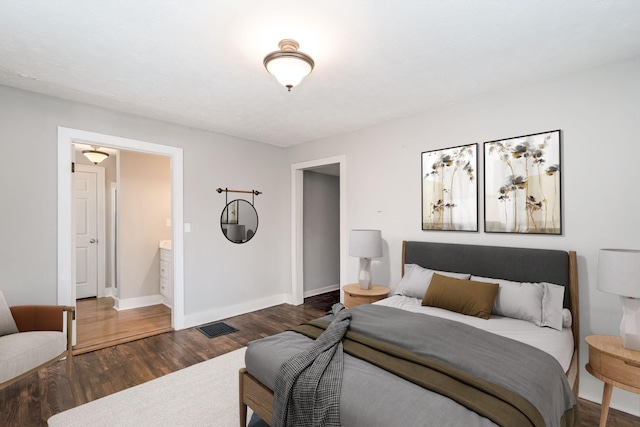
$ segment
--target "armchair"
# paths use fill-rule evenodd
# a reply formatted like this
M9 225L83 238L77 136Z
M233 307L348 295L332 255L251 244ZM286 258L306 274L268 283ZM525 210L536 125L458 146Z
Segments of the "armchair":
M31 374L41 368L54 363L66 357L66 375L70 377L72 370L72 324L75 307L69 306L37 305L31 305L7 307L3 294L0 290L0 389L5 387ZM63 329L65 311L67 320L66 334Z

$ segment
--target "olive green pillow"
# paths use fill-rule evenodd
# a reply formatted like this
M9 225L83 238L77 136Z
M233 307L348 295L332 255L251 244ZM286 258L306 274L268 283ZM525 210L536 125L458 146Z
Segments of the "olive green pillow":
M433 306L468 315L474 316L485 319L489 319L499 287L497 283L478 282L469 280L463 280L444 276L434 273L429 286L422 301L422 306Z

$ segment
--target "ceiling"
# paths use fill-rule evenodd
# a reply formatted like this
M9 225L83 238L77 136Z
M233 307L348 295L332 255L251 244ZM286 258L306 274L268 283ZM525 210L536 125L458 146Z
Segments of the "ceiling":
M450 0L446 1L324 0L217 0L105 0L99 1L51 0L3 0L0 4L0 84L285 147L348 132L422 112L490 92L523 85L602 64L640 55L640 1L636 0L520 0ZM316 64L312 73L289 93L262 66L264 56L275 49L282 38L292 38L300 42L300 50L312 56Z

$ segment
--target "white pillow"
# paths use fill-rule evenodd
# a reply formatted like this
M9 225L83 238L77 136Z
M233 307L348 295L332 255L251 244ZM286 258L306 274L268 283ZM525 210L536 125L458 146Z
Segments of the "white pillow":
M415 264L404 264L404 275L396 285L396 287L391 290L391 295L403 295L402 291L408 284L411 279L411 273L413 272L413 268L418 266Z
M432 279L433 273L437 273L441 275L464 280L468 280L471 275L464 273L456 273L439 271L427 269L415 264L405 264L405 274L398 284L392 294L402 295L422 299L424 296Z
M0 293L0 336L2 336L19 332L16 325L10 310L7 304L4 296L1 290Z
M541 326L547 326L561 331L563 327L563 304L565 287L559 285L543 282L544 290L544 294L542 300L542 319Z
M572 326L572 315L570 310L563 307L562 311L563 325L562 323L563 328L571 328Z
M476 276L472 275L470 280L475 281L494 283L499 283L499 288L492 312L498 315L528 321L541 327L542 321L542 301L544 293L544 286L540 283L519 282Z

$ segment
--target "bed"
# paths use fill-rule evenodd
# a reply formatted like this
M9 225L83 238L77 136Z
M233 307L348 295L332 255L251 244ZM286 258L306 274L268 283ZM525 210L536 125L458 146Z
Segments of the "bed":
M578 372L579 342L578 282L576 252L567 251L406 241L402 245L402 280L392 290L390 297L375 304L353 308L352 331L360 332L365 322L373 322L379 334L393 335L394 322L401 323L408 334L414 334L410 347L413 352L415 339L428 332L417 326L406 326L428 319L430 323L428 343L440 342L438 351L456 354L480 351L483 356L477 359L495 359L495 372L480 373L505 387L520 387L526 404L536 404L545 397L532 396L530 390L553 383L556 388L564 387L565 401L577 398L579 382ZM345 350L344 371L340 401L340 418L343 426L405 425L438 425L496 426L500 424L479 396L458 401L445 391L430 389L410 381L399 370L395 374L349 354ZM246 426L247 405L267 424L272 425L274 378L279 366L290 357L308 347L313 339L298 332L289 331L251 343L247 350L246 367L240 370L240 425ZM410 289L415 283L409 281L412 277L433 278L426 293L435 293L435 279L446 281L465 278L441 278L453 272L468 276L469 283L499 282L499 290L488 320L449 311L439 307L422 306L420 295L421 289ZM501 297L517 295L518 301L527 301L522 293L512 294L516 283L528 292L533 289L530 285L551 284L543 295L554 295L562 306L561 325L535 324L518 312L515 320L502 312L494 313ZM539 373L541 385L523 383L520 372L534 370L534 365L543 363ZM541 425L561 425L555 419L545 418ZM574 409L565 421L565 425L574 425ZM539 411L543 417L557 417L545 408ZM487 361L479 361L476 369L485 370ZM319 328L327 318L307 326ZM507 301L503 299L503 311L508 312ZM548 317L556 324L558 313ZM445 326L457 329L441 333ZM507 374L510 363L516 371ZM461 364L475 366L475 361ZM532 359L524 362L525 353ZM449 345L463 346L455 349ZM543 300L543 321L545 304Z

